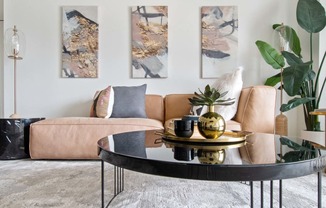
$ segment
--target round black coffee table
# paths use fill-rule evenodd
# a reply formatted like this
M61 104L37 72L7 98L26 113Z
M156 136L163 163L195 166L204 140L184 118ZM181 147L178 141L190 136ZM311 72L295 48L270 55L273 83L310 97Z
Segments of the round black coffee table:
M107 205L124 189L124 169L155 175L189 179L207 180L216 181L249 181L251 189L251 207L253 207L253 181L260 181L263 189L263 181L270 181L271 185L270 195L271 199L271 206L273 203L273 180L279 180L280 186L279 203L282 208L282 180L286 179L299 177L312 174L318 172L318 207L322 207L322 171L326 166L326 156L320 148L320 146L313 146L313 148L306 148L316 144L298 139L281 137L277 135L256 133L248 135L242 140L230 142L213 142L209 143L193 142L185 140L178 140L164 135L162 131L153 130L151 131L140 131L130 132L112 135L103 138L98 141L99 155L102 161L101 169L102 171L102 207L105 207L104 196L104 162L114 165L114 195ZM263 193L261 189L261 202L263 202Z

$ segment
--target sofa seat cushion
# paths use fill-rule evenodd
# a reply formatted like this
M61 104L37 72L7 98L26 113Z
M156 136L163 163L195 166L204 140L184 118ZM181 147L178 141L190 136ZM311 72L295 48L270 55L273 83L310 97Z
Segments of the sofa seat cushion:
M99 139L109 135L130 131L144 130L159 129L163 129L162 122L153 119L143 118L113 118L107 119L91 117L67 117L63 118L46 119L32 124L30 128L30 155L32 159L98 159L98 155L97 142Z

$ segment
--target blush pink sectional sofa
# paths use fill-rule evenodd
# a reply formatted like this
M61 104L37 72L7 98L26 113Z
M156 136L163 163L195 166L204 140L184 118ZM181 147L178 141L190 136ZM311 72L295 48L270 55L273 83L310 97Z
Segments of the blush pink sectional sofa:
M34 123L30 127L30 155L32 159L98 159L97 140L108 135L130 131L141 130L163 129L171 119L180 118L185 115L189 114L191 107L189 103L188 98L193 96L193 94L170 94L165 96L157 95L146 95L146 113L148 118L111 118L107 119L94 117L71 117L47 119ZM274 133L274 127L276 92L275 88L266 86L254 86L243 88L241 92L238 104L237 112L233 119L227 122L227 129L266 133Z

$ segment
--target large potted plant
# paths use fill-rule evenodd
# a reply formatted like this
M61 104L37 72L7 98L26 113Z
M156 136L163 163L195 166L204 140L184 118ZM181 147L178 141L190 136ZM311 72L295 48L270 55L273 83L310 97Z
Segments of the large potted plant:
M284 30L289 31L289 32L283 34L292 34L281 37L290 42L290 51L278 51L269 44L260 40L256 41L256 44L264 60L275 69L282 69L280 72L273 76L268 78L265 83L267 85L274 86L280 83L282 88L291 98L286 104L282 104L280 110L282 112L288 111L302 105L306 127L306 130L311 131L320 131L320 123L317 116L309 114L319 108L319 104L324 90L326 78L320 76L326 53L324 53L321 63L318 69L314 69L314 65L313 56L315 51L312 44L314 34L318 33L325 28L326 23L325 8L316 0L299 0L297 4L296 13L298 25L310 34L310 60L305 62L301 54L301 49L300 40L294 29L289 26L284 26ZM273 25L274 29L280 26L280 24ZM284 63L286 59L288 66ZM319 88L320 81L322 84Z

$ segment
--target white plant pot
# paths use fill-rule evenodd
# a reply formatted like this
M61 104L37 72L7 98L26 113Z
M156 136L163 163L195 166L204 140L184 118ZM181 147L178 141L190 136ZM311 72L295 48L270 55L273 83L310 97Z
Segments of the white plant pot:
M325 136L325 132L323 131L309 131L303 130L302 129L300 138L303 139L314 142L315 143L319 144L323 146L325 146L325 140L326 140Z

